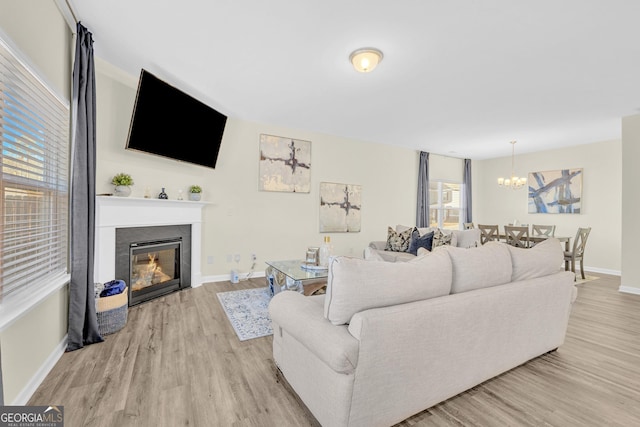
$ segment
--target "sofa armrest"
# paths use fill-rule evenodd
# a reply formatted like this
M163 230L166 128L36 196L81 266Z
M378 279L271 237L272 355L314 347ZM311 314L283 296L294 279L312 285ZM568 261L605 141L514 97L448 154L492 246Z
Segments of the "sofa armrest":
M380 250L384 251L384 250L386 246L386 241L373 241L369 243L369 247L373 249Z
M274 334L282 335L284 331L290 335L335 371L342 373L352 373L357 365L359 347L359 343L349 332L346 325L335 326L324 317L324 296L316 296L306 297L300 293L287 291L275 295L269 305L269 313L273 323Z

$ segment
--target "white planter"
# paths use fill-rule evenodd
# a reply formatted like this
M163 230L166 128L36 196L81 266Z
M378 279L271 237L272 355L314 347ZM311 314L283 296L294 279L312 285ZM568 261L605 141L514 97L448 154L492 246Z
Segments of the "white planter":
M201 193L189 193L189 200L194 201L200 201L201 199Z
M115 186L115 196L123 197L127 197L130 196L131 192L131 188L128 186L124 186L119 185Z

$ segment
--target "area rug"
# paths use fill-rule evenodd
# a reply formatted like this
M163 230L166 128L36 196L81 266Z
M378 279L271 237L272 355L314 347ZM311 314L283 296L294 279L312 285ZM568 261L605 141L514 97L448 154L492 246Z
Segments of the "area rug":
M227 316L239 339L241 341L272 335L272 331L271 320L268 313L268 305L271 298L268 287L260 288L249 289L217 293L218 298Z

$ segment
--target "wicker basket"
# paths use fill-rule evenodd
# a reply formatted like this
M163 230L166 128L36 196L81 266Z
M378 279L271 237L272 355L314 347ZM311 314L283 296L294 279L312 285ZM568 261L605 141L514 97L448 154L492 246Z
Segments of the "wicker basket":
M126 287L122 293L115 295L96 299L96 305L97 319L100 335L106 335L114 333L120 330L126 325L128 312L128 287Z

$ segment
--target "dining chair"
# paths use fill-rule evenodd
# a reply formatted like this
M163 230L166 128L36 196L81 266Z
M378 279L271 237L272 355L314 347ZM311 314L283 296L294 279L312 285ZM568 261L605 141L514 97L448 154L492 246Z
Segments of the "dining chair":
M481 233L481 239L480 241L482 245L490 241L499 241L499 225L483 225L479 224L477 226Z
M465 230L469 229L473 229L474 228L474 224L471 222L469 223L464 223L464 228Z
M556 226L554 225L540 225L532 224L532 227L531 232L532 236L542 236L553 237L555 234L555 230Z
M506 243L516 247L526 248L530 248L529 230L528 226L514 226L504 225L505 233Z
M575 274L575 265L576 261L580 261L581 278L585 279L583 260L584 256L584 253L588 237L592 228L587 228L578 228L574 241L572 251L564 251L565 270L569 272L569 266L571 267L571 271Z

